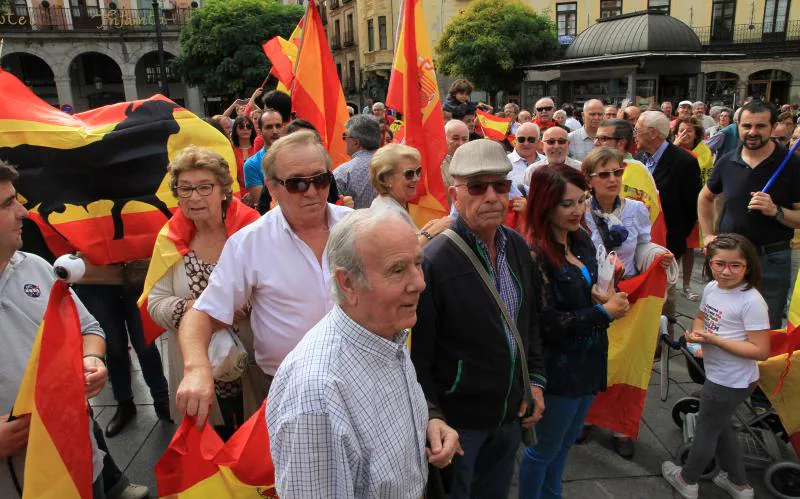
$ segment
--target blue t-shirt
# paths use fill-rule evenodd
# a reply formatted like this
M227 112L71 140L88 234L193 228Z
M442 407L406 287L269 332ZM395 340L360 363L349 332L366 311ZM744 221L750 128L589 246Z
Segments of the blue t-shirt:
M243 166L245 181L245 188L248 189L255 186L263 186L265 182L263 170L261 165L263 157L266 152L266 146L265 146L245 161Z

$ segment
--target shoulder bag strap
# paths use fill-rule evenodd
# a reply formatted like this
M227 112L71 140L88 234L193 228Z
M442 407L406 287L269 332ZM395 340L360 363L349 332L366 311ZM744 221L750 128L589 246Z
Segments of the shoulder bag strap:
M531 386L527 363L527 357L520 334L514 321L485 268L480 262L475 254L459 234L451 229L447 229L441 233L450 239L470 261L482 279L485 285L491 293L503 314L505 320L512 332L520 355L523 381L524 387L523 391L525 399L529 407L532 407L532 397L530 387Z

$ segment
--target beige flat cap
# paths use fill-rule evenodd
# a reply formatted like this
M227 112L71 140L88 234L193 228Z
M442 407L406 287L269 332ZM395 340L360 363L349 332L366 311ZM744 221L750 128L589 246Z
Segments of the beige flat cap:
M505 175L512 170L512 166L502 145L498 142L488 139L478 139L467 143L459 147L453 155L450 165L449 173L455 177L468 177L483 174L492 174Z

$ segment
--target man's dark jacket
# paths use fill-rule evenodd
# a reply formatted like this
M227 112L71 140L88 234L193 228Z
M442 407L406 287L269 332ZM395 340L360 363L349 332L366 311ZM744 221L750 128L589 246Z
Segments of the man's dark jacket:
M419 301L418 320L412 331L411 357L419 380L429 404L442 411L449 425L458 429L491 429L516 418L524 394L519 353L512 360L508 337L503 326L503 315L497 303L468 259L447 237L440 235L425 246L423 269L427 286ZM528 246L519 234L505 227L500 227L506 236L506 258L519 293L520 304L516 323L526 350L531 382L544 386L546 382L538 324L534 317L532 293L532 262ZM475 237L460 217L450 227L465 239L492 276L491 268L476 249Z
M699 163L693 155L683 149L672 144L668 143L654 170L653 175L659 194L667 228L666 243L667 247L677 258L681 257L687 248L686 239L691 233L697 221L697 206L698 198L702 185ZM642 162L646 163L641 151L635 158Z

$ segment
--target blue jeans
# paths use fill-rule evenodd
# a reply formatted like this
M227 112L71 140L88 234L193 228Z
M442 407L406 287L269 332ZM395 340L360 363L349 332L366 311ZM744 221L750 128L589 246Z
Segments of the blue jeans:
M762 283L759 290L769 307L770 328L777 329L782 326L783 311L786 306L789 291L791 284L791 249L781 250L759 256L762 269Z
M509 494L514 469L515 457L521 443L521 425L517 419L490 430L479 430L457 429L465 456L456 456L453 462L455 476L451 492L448 497L454 499L478 498L483 499L506 499Z
M562 477L569 451L582 430L584 421L594 397L590 395L579 397L567 397L545 394L545 409L542 419L536 424L537 443L533 446L526 448L520 465L519 482L519 499L560 499Z
M125 291L122 286L110 285L82 285L75 288L81 301L98 322L106 335L108 374L115 400L119 402L133 401L133 394L131 384L131 366L128 350L128 337L138 357L144 378L149 388L154 402L166 401L169 397L167 381L164 375L160 355L155 343L145 346L143 327L139 310L136 304L137 296L133 293Z

